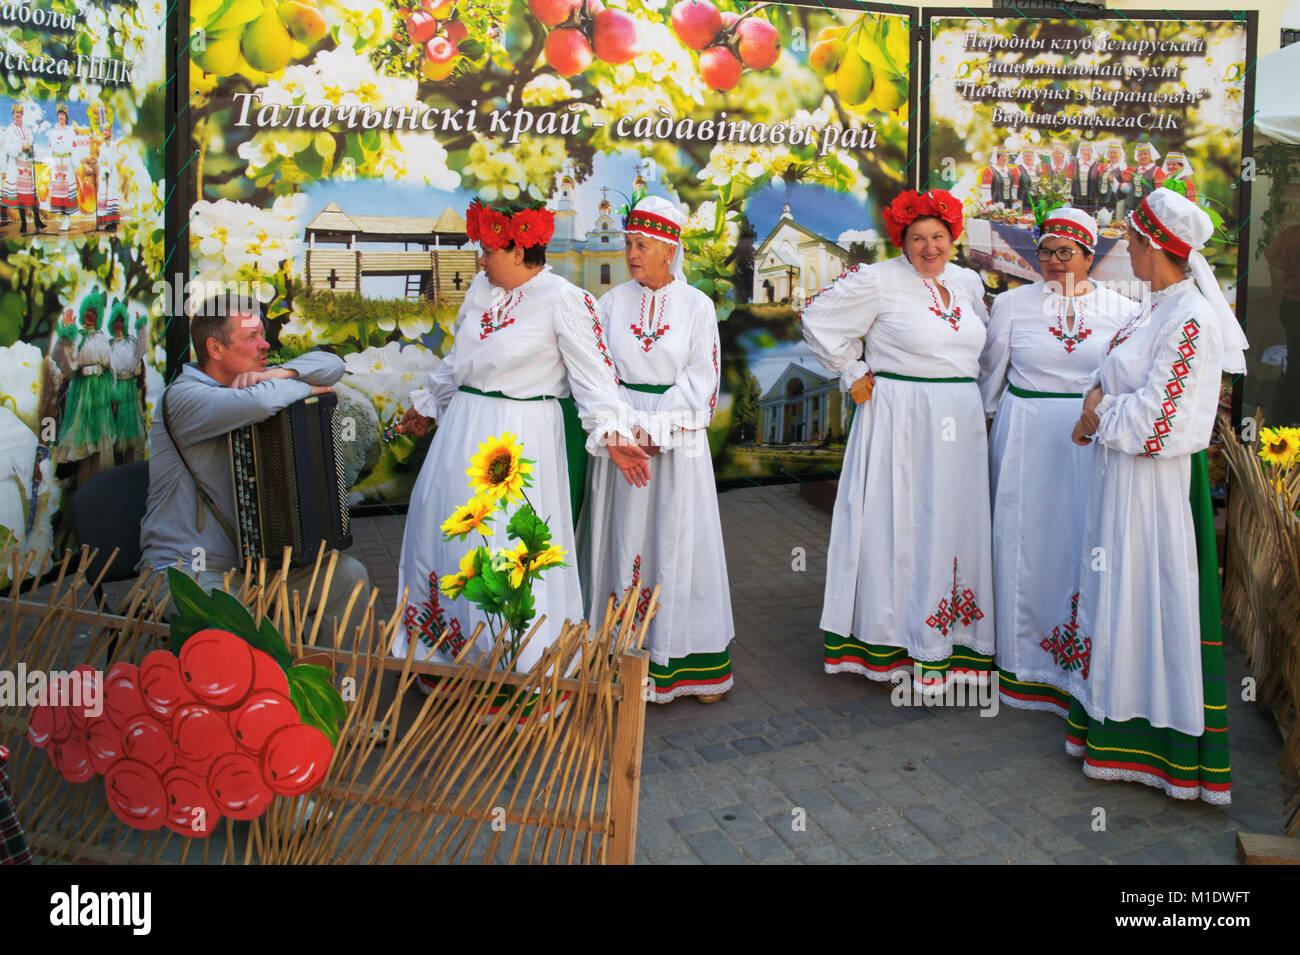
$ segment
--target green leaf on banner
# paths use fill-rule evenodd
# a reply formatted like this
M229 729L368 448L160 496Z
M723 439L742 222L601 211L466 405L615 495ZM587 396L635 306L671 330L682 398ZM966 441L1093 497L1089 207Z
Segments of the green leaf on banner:
M507 527L507 535L509 539L522 541L531 553L535 554L549 546L551 535L548 525L536 515L531 506L525 504L519 508L511 518Z
M290 699L298 711L303 724L315 727L325 734L332 745L336 744L339 736L338 722L346 717L347 710L341 696L332 684L332 672L325 667L301 664L290 668L287 672Z

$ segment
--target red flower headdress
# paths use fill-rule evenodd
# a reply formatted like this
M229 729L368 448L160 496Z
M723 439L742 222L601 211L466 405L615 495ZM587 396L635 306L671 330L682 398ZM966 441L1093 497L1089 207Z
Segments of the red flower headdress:
M508 248L513 244L521 248L547 245L554 232L554 213L542 207L511 207L495 208L475 199L468 208L466 214L466 232L469 239L479 243L485 250L499 250Z
M901 193L882 213L892 243L901 249L903 243L903 236L907 226L919 218L936 217L946 224L954 242L962 232L963 216L961 203L946 191L936 189L923 194L910 190Z

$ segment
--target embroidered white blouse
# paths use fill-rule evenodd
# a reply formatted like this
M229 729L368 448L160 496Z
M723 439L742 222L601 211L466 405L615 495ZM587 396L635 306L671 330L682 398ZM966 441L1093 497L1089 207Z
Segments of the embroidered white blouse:
M1219 402L1222 369L1222 345L1219 321L1190 278L1152 294L1151 312L1137 314L1113 336L1096 379L1105 394L1095 410L1100 420L1094 439L1107 448L1136 456L1166 458L1193 454L1208 447Z
M1007 383L1027 391L1082 395L1105 355L1110 339L1121 326L1140 311L1140 304L1095 283L1089 293L1068 298L1049 290L1045 282L1040 281L1002 293L994 299L984 351L981 356L980 388L986 413L993 414ZM1072 329L1067 322L1066 308L1072 301L1075 315Z
M558 276L547 266L541 272L508 293L492 285L482 271L474 277L457 317L452 350L429 377L428 385L410 395L417 412L434 419L441 417L461 385L522 399L544 396L574 397L588 437L587 448L593 454L604 454L603 439L616 432L632 438L633 414L618 396L617 380L592 296Z
M719 337L716 311L709 297L678 278L661 288L653 291L634 280L618 285L599 300L598 311L615 364L625 383L672 386L655 402L656 414L642 417L641 424L661 450L670 450L680 441L680 431L708 428L717 402L719 383Z
M800 316L803 335L813 353L825 367L840 374L842 389L849 390L853 382L869 372L885 372L925 378L976 377L979 371L979 357L984 344L988 314L983 301L983 284L976 272L948 263L937 279L924 279L903 255L878 264L853 267L808 301ZM950 303L945 307L938 285L950 292Z

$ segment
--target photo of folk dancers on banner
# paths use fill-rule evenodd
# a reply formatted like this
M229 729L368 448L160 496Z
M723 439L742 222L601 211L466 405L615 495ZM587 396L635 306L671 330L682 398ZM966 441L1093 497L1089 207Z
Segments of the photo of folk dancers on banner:
M123 164L111 109L98 103L0 99L0 109L7 103L11 122L3 130L3 154L0 165L0 239L42 235L52 236L118 232L121 216Z

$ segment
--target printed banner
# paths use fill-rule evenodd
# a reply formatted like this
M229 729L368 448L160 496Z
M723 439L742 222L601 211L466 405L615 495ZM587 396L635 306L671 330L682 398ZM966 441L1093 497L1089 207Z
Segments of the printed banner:
M1156 187L1175 188L1200 204L1216 223L1216 235L1204 251L1230 302L1235 301L1239 251L1237 236L1243 221L1243 128L1249 119L1251 28L1248 20L1179 13L1085 20L977 16L946 11L927 11L930 88L923 107L929 136L924 145L929 183L946 188L964 202L968 225L961 246L962 263L980 269L993 292L1041 278L1032 231L1036 212L1067 204L1093 215L1102 228L1090 276L1136 299L1142 294L1129 266L1124 219Z
M690 217L683 234L688 281L713 298L721 325L723 386L708 437L720 480L838 470L848 417L836 380L811 357L798 332L796 308L853 263L886 255L879 210L909 179L909 81L916 52L906 9L656 0L379 0L193 1L190 8L193 165L190 247L193 278L202 283L243 283L267 299L270 340L282 360L319 344L344 355L348 372L337 392L358 436L345 451L353 503L406 501L429 441L381 436L449 349L456 313L477 267L463 217L470 200L529 197L556 211L556 231L546 253L551 267L598 298L627 279L621 209L637 189L669 198Z
M0 99L3 140L0 233L5 249L0 288L0 456L9 478L0 483L0 584L7 582L13 556L62 549L71 539L66 504L69 494L106 469L145 456L151 403L161 388L162 351L152 350L163 330L152 307L156 278L163 270L165 13L161 0L126 3L85 0L39 0L0 5L4 73Z

